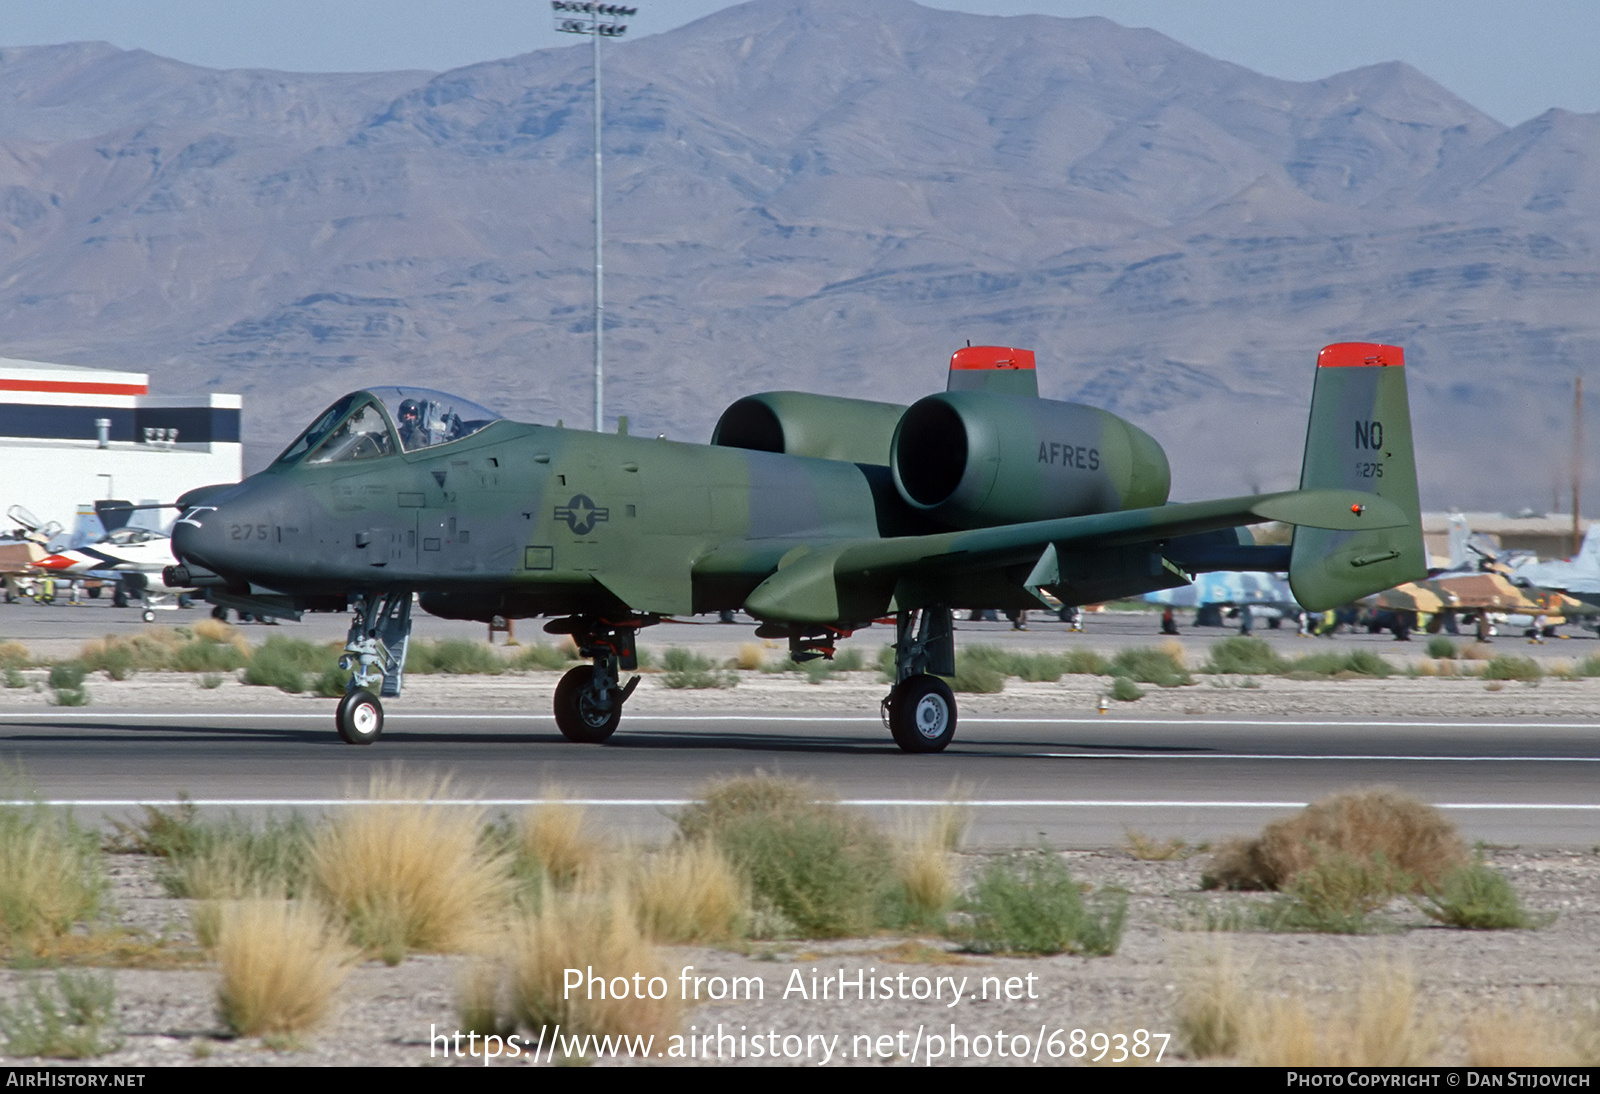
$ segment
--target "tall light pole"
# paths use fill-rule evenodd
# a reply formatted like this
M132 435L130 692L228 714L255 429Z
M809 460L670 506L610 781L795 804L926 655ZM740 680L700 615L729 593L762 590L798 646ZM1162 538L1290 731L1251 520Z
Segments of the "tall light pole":
M580 0L552 0L556 31L590 35L593 47L594 107L594 358L594 428L597 433L603 430L603 326L602 121L601 38L622 38L628 25L617 20L634 16L638 8Z

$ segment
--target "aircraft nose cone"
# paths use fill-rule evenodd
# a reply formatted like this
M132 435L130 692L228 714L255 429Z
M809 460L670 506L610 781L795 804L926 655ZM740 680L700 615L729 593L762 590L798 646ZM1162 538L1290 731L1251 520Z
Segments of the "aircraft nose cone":
M232 488L207 497L203 502L187 507L174 524L171 533L171 549L175 558L182 562L197 564L218 573L226 572L233 553L228 531L229 524L239 524L249 512L257 507L249 503L249 483L242 483Z
M64 554L53 554L39 560L35 565L42 569L54 571L61 571L68 570L75 564L75 560Z

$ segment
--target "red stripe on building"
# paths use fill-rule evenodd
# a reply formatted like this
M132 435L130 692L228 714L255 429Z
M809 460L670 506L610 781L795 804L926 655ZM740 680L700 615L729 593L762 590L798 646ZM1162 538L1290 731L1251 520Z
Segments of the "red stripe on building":
M148 395L148 384L125 384L66 381L0 379L0 391L116 395Z

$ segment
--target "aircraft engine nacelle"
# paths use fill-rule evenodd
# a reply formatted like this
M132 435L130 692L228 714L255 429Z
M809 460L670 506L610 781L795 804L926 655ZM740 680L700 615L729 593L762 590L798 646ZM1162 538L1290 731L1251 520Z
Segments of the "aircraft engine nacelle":
M1167 500L1171 472L1163 449L1148 434L1108 412L1079 404L979 391L952 391L921 398L903 414L893 440L891 465L896 486L905 503L952 527L972 528L1163 505Z
M901 405L798 392L768 392L740 398L726 409L714 428L712 445L885 466L889 463L890 444L905 407Z

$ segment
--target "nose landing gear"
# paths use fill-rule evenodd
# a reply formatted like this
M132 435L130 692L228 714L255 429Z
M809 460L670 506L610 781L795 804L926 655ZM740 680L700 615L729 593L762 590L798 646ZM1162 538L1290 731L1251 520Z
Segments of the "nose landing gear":
M397 697L402 691L404 665L411 628L411 591L372 593L351 596L352 620L340 667L353 673L346 693L336 708L335 724L340 737L348 744L369 745L378 740L383 730L384 714L380 699L373 692L374 687L384 697Z
M340 700L336 713L336 725L339 735L346 743L354 745L366 745L374 743L382 733L384 716L381 702L368 691L358 688L349 692Z

